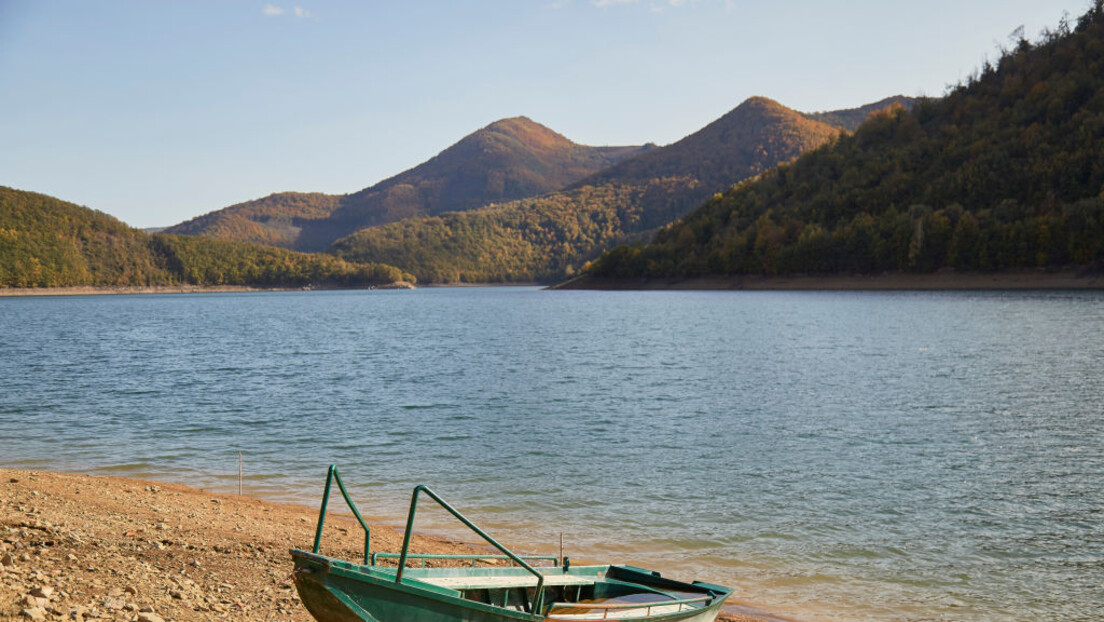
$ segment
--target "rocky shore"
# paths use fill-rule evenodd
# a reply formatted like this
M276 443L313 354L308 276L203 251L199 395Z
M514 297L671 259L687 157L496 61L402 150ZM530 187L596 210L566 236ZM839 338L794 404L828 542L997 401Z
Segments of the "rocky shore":
M318 508L268 502L248 497L210 493L175 484L73 474L0 469L0 620L24 621L65 620L118 620L134 622L177 622L218 620L311 622L312 618L298 600L291 578L290 548L307 548L312 545ZM322 551L351 560L363 555L363 533L353 520L336 516L327 519ZM425 553L462 553L474 550L470 544L440 538L415 536L413 549ZM372 526L372 550L397 551L401 546L401 534L392 528ZM753 622L761 618L725 614L727 622Z

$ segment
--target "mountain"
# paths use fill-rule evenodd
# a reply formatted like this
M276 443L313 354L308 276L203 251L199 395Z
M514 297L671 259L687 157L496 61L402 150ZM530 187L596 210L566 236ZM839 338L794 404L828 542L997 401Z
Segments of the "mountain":
M410 220L364 229L335 243L331 251L344 258L359 261L383 261L409 269L425 282L555 280L573 272L606 248L656 229L701 204L705 199L739 181L754 176L838 137L843 130L820 122L764 97L753 97L700 130L671 145L653 149L586 177L561 191L464 212Z
M873 117L854 133L711 200L681 220L661 230L647 246L615 248L595 263L588 274L605 279L677 278L747 274L829 274L898 271L928 272L944 268L989 271L1076 266L1104 268L1104 0L1098 0L1072 29L1066 22L1034 44L1023 38L994 65L985 64L974 77L940 100L922 100L910 111L899 105Z
M806 113L805 116L810 119L845 129L850 132L856 131L861 124L866 121L871 114L899 105L911 110L917 102L917 98L895 95L874 103L855 108L813 113Z
M561 188L644 150L649 147L592 147L581 145L524 116L499 120L471 134L424 163L356 193L345 195L280 193L206 214L168 229L168 233L203 235L229 240L254 242L304 250L323 250L335 240L362 228L415 217L474 209L484 205L547 193Z
M187 236L151 234L130 227L104 213L44 195L0 186L0 287L126 286L173 285L179 284L214 285L285 286L324 285L359 286L392 283L414 277L388 265L349 263L329 255L309 255L270 247Z
M773 100L763 97L752 97L721 117L694 133L666 147L656 149L608 168L581 181L575 186L598 185L610 182L623 183L638 183L662 177L683 177L695 179L704 187L700 193L710 193L774 167L777 163L787 161L839 135L841 129L814 120Z

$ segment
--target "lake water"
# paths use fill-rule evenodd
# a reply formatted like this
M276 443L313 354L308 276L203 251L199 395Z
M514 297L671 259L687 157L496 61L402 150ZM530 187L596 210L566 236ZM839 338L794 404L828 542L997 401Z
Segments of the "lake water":
M552 292L528 288L461 289L0 299L0 465L167 479L230 493L237 488L237 455L243 451L248 494L317 504L327 465L337 463L365 514L399 523L414 485L425 482L514 549L556 553L560 531L572 559L619 561L738 587L733 600L801 620L1100 620L1104 599L1104 293ZM428 510L418 522L431 529L449 529Z

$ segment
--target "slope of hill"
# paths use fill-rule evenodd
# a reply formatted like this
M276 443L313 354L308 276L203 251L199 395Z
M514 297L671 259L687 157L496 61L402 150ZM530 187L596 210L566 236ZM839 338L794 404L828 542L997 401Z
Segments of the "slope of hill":
M841 128L853 133L873 113L898 105L910 110L916 105L918 99L897 94L874 103L855 108L804 114L807 118Z
M590 147L577 144L524 116L500 120L472 133L425 163L350 195L283 193L218 210L168 229L167 233L198 234L230 240L269 244L302 250L322 250L336 239L361 228L416 217L471 209L496 202L507 201L551 192L642 151L648 147Z
M1035 45L1023 39L994 66L985 65L976 77L941 100L922 101L911 112L899 107L868 121L855 133L714 199L682 220L660 231L650 245L617 248L596 261L589 274L603 278L684 277L739 274L864 273L892 270L927 272L946 267L977 270L1104 264L1104 0L1097 0L1072 31L1064 24Z
M233 205L218 211L208 213L166 229L165 233L185 235L200 235L230 241L240 241L292 248L305 223L327 219L339 206L342 196L314 193L281 192L262 198Z
M698 180L704 188L701 192L710 193L769 169L779 162L787 161L814 147L821 145L841 133L840 129L808 118L803 114L764 97L752 97L707 126L673 144L656 149L606 169L579 182L576 186L601 184L606 182L635 183L661 177L684 176Z
M42 287L88 285L151 284L168 282L170 274L149 250L150 236L130 227L106 214L44 195L0 186L0 287Z
M613 244L638 237L681 216L713 194L836 138L842 130L816 121L768 99L755 96L701 130L669 146L656 148L596 173L562 191L435 219L420 219L365 229L338 241L330 250L349 260L378 261L404 266L424 281L515 281L554 280L568 274Z
M310 255L269 247L185 236L146 233L130 227L106 214L41 194L0 187L0 287L199 285L301 286L310 284L353 286L381 284L413 279L410 275L390 266L349 263L329 255Z
M642 219L641 205L663 206L664 202L678 204L687 189L694 190L694 182L685 178L661 178L638 184L607 183L488 207L473 211L447 213L434 217L407 220L362 230L335 243L331 250L339 256L364 261L376 261L368 257L384 257L416 275L420 282L437 283L474 282L550 282L575 273L585 260L616 244L637 239Z

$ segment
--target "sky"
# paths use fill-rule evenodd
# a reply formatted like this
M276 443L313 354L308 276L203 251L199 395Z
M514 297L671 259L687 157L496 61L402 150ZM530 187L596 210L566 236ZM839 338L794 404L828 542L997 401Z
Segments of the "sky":
M1072 20L1089 8L1089 0L501 0L282 1L218 0L0 0L0 185L47 194L106 212L135 227L168 226L225 206L282 191L352 193L427 160L466 135L498 119L523 114L581 144L669 144L703 127L751 96L762 95L804 112L856 107L892 95L939 96L978 67L1021 24L1031 39L1069 13Z

